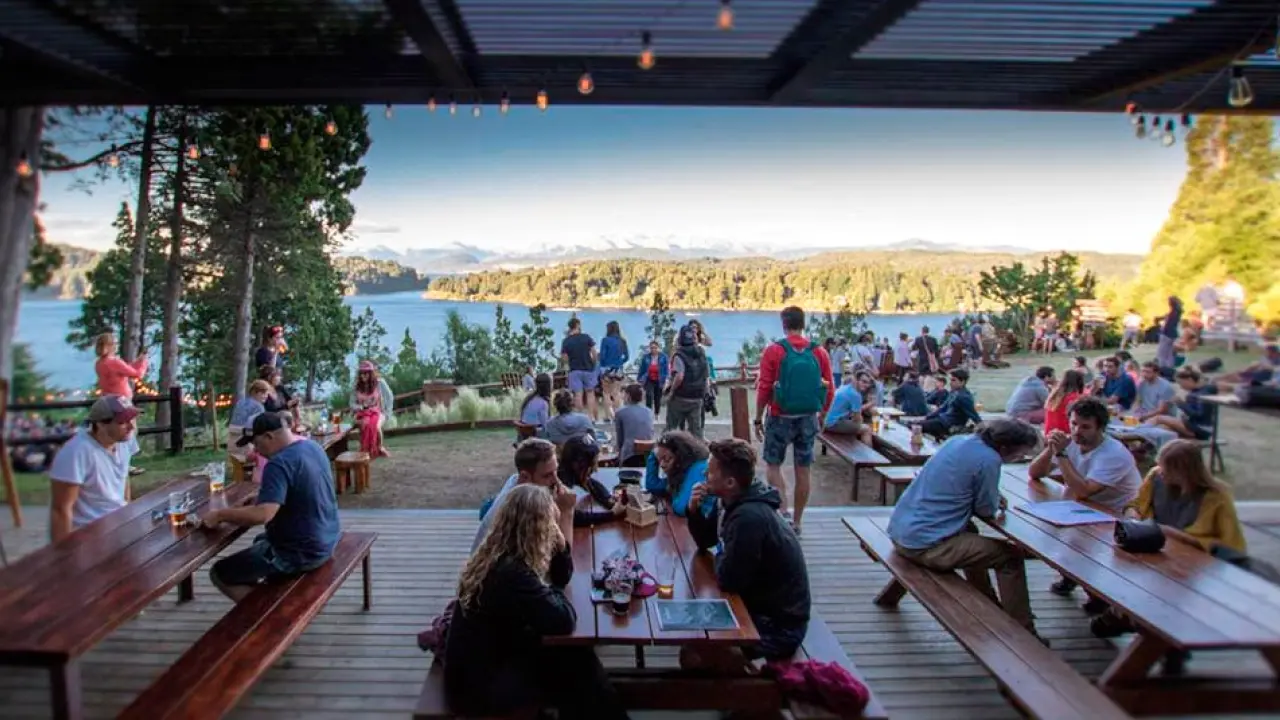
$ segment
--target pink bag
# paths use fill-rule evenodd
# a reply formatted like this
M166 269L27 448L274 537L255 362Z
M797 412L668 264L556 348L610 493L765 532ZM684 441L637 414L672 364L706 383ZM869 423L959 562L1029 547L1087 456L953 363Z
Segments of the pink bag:
M818 705L845 718L859 718L870 699L870 692L862 682L837 663L807 660L798 662L772 661L765 667L776 679L784 694L789 697Z

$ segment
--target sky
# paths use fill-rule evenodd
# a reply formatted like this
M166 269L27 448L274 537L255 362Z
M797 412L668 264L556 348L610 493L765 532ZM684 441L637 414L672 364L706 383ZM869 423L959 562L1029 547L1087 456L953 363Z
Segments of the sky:
M462 243L494 251L525 251L539 246L651 237L687 245L715 241L776 248L850 248L915 239L972 247L1011 245L1034 249L1145 253L1176 195L1186 169L1183 149L1135 139L1126 116L1113 114L893 110L556 107L543 114L525 104L502 116L491 105L476 119L465 106L452 118L442 107L432 114L424 107L398 106L389 121L380 107L369 108L372 142L365 184L352 196L358 212L347 251L383 245L397 251ZM94 187L91 195L72 187L70 174L46 177L42 197L50 240L97 249L109 248L115 234L109 224L133 191L119 182Z

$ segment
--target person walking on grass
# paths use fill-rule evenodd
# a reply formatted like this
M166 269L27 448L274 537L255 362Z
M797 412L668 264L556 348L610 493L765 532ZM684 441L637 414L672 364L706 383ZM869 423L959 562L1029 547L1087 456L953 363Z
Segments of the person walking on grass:
M649 343L649 353L640 358L637 376L637 382L643 387L646 405L652 412L655 418L661 415L662 397L669 376L669 365L667 356L661 352L660 344L656 340Z
M813 448L819 427L819 414L827 411L833 401L835 389L830 358L822 348L813 346L805 335L805 312L797 306L790 306L781 311L780 317L785 336L765 349L761 356L757 388L757 401L754 427L757 440L762 442L768 481L780 494L780 509L799 532L810 492L811 466L814 460ZM781 467L791 446L795 478L793 512L787 512L787 490Z
M698 331L691 325L685 325L678 334L677 350L671 361L671 374L667 389L668 403L666 422L666 430L686 429L697 438L703 438L704 404L709 381L709 363L699 339Z
M561 358L568 368L567 381L568 390L572 393L575 406L580 410L585 409L593 422L599 418L595 394L598 383L597 362L599 357L594 339L581 331L581 321L575 317L568 321L568 336L562 341Z

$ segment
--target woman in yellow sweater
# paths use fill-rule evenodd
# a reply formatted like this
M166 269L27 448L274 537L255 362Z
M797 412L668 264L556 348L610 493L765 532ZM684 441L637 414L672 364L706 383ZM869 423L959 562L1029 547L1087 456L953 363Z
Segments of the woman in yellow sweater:
M1154 519L1160 526L1168 540L1184 542L1209 552L1217 545L1223 545L1242 553L1246 553L1246 543L1230 491L1226 485L1211 476L1196 442L1185 440L1176 440L1165 445L1158 456L1156 467L1151 470L1134 501L1125 508L1126 517L1142 520Z

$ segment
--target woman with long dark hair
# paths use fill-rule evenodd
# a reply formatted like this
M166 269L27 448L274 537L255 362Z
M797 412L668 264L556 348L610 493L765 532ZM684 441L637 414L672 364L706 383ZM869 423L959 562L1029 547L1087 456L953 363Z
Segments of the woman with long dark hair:
M382 444L382 428L386 420L392 413L394 399L388 385L378 372L373 362L366 360L359 363L355 387L352 398L352 408L356 420L360 427L360 436L361 450L369 454L371 458L388 457L390 454Z
M1080 397L1085 394L1085 384L1084 375L1078 370L1072 369L1065 372L1061 381L1055 385L1048 395L1045 404L1045 414L1044 431L1045 435L1055 430L1060 430L1065 433L1069 433L1069 414L1071 405Z
M536 376L533 391L524 400L521 406L519 420L522 424L536 426L541 433L550 416L551 402L553 383L553 377L545 372Z
M654 450L649 456L646 470L645 487L650 493L669 498L673 511L679 516L685 517L694 486L705 481L710 448L704 442L687 431L674 430L665 432L656 442ZM701 509L708 512L714 507L714 500L709 498L704 503Z
M625 379L623 369L629 358L629 347L617 321L609 321L606 326L606 334L601 343L599 359L602 392L608 418L611 420L618 409L622 407L620 390Z

